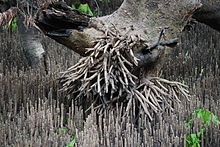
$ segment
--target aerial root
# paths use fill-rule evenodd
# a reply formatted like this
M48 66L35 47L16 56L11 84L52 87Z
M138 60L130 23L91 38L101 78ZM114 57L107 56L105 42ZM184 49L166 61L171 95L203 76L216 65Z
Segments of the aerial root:
M168 108L172 109L172 103L174 102L181 103L181 96L183 96L189 101L189 92L186 85L178 82L171 81L157 77L152 77L138 78L139 75L137 71L139 59L135 57L133 50L138 46L143 45L143 40L138 36L122 36L116 31L105 30L106 37L99 38L93 48L88 48L89 56L81 58L78 63L71 67L66 71L62 73L60 80L63 86L62 90L72 93L76 95L75 99L90 99L93 103L91 104L95 109L104 108L116 102L122 102L127 104L126 107L124 117L131 109L133 104L141 105L144 111L152 121L152 115Z

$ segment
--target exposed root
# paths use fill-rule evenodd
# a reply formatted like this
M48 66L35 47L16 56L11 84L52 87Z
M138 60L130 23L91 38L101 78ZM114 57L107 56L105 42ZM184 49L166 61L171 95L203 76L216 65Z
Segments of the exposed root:
M137 102L141 105L145 113L152 119L152 112L156 113L164 109L164 104L171 109L173 101L180 102L179 96L182 95L188 99L189 93L186 86L180 83L170 81L156 77L150 77L142 78L136 77L140 74L136 71L139 59L135 57L133 51L139 46L143 46L144 41L139 36L122 36L117 31L107 30L105 32L106 36L98 39L94 48L88 48L89 56L80 59L78 63L65 71L61 77L61 82L63 85L63 90L76 94L76 99L89 99L94 103L91 105L97 108L105 107L117 101L123 102L127 102L126 111L126 115L131 109L131 105Z

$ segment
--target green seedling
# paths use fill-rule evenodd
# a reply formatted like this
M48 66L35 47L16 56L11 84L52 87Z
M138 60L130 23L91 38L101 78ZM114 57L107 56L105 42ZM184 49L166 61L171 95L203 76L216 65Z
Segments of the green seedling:
M198 109L194 111L193 116L193 117L186 122L185 127L188 128L192 125L195 120L197 120L203 124L201 129L198 132L187 135L186 140L186 146L189 147L200 147L201 137L204 133L206 131L205 126L210 127L212 122L214 124L219 126L220 122L217 116L215 115L211 112L207 110Z

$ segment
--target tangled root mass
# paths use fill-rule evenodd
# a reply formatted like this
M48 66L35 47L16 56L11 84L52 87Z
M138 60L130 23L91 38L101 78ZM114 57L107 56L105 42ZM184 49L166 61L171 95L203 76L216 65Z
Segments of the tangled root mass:
M152 119L152 115L166 108L172 109L172 103L175 101L180 103L180 96L189 97L187 86L177 82L170 81L157 77L150 77L140 78L140 73L137 73L137 69L139 61L135 56L133 52L137 47L143 44L144 40L137 36L132 36L120 35L117 30L105 30L105 37L97 39L93 48L88 48L87 52L89 55L80 59L78 63L71 67L66 71L62 73L61 82L63 86L62 90L72 93L76 95L75 99L90 100L95 108L104 108L116 102L126 102L126 115L132 107L131 105L136 104L140 105L141 107L148 116L151 121Z

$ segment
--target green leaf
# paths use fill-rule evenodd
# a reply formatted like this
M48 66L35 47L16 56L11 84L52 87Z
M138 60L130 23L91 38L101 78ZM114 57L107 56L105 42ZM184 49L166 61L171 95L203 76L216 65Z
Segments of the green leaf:
M67 143L66 147L74 147L76 142L76 135L74 135L72 136L72 140L68 145Z
M195 145L194 143L192 147L200 147L200 144L199 143L195 143Z
M195 114L197 118L201 118L206 126L206 124L210 125L212 118L212 113L210 111L206 110L199 109L195 111Z
M78 10L91 16L94 16L88 4L87 3L85 4L80 4L79 8L78 9Z
M191 138L193 143L197 143L199 139L198 140L197 134L191 134L190 136Z
M72 4L71 8L76 9L77 9L75 5L76 4Z
M187 147L200 147L200 143L199 145L200 139L197 135L198 134L191 134L189 135L188 135L186 139L186 143Z
M188 128L192 125L193 121L191 118L190 120L188 120L185 124L185 128Z
M12 22L10 26L12 30L12 31L16 32L17 30L17 23L16 18L13 18Z
M220 122L217 116L213 114L212 117L212 122L217 125L219 125L220 123Z
M199 109L195 111L195 115L197 118L201 118L206 126L207 123L209 126L212 121L213 123L218 125L219 123L220 125L220 122L217 116L215 115L211 112L207 110L205 110Z
M203 133L205 132L205 128L201 128L203 129L199 129L201 130L195 134L200 138Z

